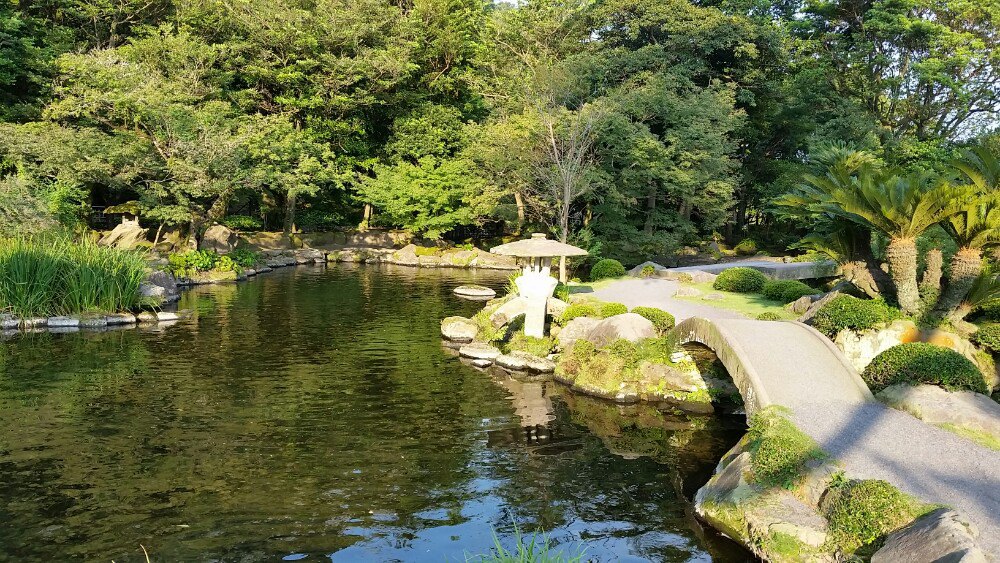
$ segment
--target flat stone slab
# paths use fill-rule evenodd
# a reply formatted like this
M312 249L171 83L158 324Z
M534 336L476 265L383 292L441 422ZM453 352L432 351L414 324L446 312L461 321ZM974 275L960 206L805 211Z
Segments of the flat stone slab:
M871 563L895 563L899 562L914 563L949 562L960 563L986 563L987 559L976 543L978 531L953 510L942 508L930 513L907 526L889 535L884 544L871 558Z
M180 318L178 314L173 312L160 311L156 313L157 320L161 322L168 321L175 321Z
M455 288L453 291L456 295L463 297L481 299L488 299L496 296L496 291L489 287L478 285L463 285Z
M48 326L52 328L79 327L80 321L78 318L65 316L57 316L48 318Z
M539 357L522 351L514 351L509 354L502 354L496 358L497 365L506 369L514 371L529 371L537 373L551 373L555 371L556 366L555 362L546 358Z
M989 434L1000 440L1000 405L985 395L967 391L958 391L950 392L935 385L917 385L897 384L886 388L877 395L881 401L894 408L906 411L927 423L938 425L952 425Z
M471 320L464 317L457 316L453 316L442 319L441 326L441 333L444 338L451 341L465 343L473 341L478 334L478 326Z
M501 355L500 350L490 345L482 343L473 343L462 346L459 350L460 355L465 358L489 360L492 362Z
M828 534L828 523L816 510L793 495L790 491L777 489L752 504L746 512L746 521L752 536L759 537L779 533L791 536L805 544L814 547L822 546L826 542Z

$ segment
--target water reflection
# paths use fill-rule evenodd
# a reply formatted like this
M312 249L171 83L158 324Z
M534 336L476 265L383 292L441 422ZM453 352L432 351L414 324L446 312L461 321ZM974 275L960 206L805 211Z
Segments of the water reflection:
M290 555L323 560L454 560L490 549L494 530L508 542L513 524L548 529L556 542L585 542L596 559L705 560L742 561L746 554L717 538L700 535L686 516L682 497L663 481L675 472L685 481L706 478L717 458L740 434L721 426L693 430L626 422L547 383L519 387L516 405L507 398L515 391L441 353L438 319L452 314L471 315L478 305L453 299L451 289L467 282L502 287L504 275L404 268L316 267L276 272L245 284L198 288L185 294L180 306L195 313L174 326L156 331L20 335L0 344L0 522L0 559L144 561L139 545L147 546L154 561L197 560L274 561ZM637 438L655 430L650 443Z

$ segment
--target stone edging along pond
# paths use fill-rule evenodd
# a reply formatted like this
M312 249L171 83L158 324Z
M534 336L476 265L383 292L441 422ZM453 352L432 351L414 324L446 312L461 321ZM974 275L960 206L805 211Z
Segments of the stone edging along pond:
M429 268L475 268L497 270L516 270L517 266L512 259L480 250L449 249L431 254L417 255L421 247L411 244L402 248L356 247L332 249L311 248L287 250L262 250L262 265L245 269L240 275L235 272L206 272L204 276L192 279L178 278L162 270L154 270L144 282L141 290L144 297L159 298L164 305L179 300L179 287L240 281L281 268L299 265L343 263L387 264ZM68 333L82 330L93 331L134 328L176 321L185 316L185 312L143 311L138 313L99 313L46 317L22 318L9 314L0 314L0 333L8 337L19 333L34 332Z

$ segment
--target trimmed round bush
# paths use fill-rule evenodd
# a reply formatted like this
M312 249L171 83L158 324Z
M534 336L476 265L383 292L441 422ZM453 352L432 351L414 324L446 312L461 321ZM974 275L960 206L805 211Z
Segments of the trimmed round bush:
M651 321L656 329L661 334L673 328L676 322L674 316L667 312L657 308L638 306L633 308L631 312L635 313Z
M829 525L837 539L849 549L873 543L883 536L908 522L912 516L908 499L897 489L888 482L879 480L861 480L847 483L833 490L833 497L829 503Z
M804 296L821 294L821 292L798 280L769 280L763 286L761 293L765 298L783 303L790 303Z
M627 313L629 309L624 304L612 302L600 303L600 316L604 318Z
M992 353L1000 352L1000 324L993 324L980 327L972 336L972 341L981 347Z
M767 276L755 269L744 267L733 267L725 270L718 275L713 284L713 288L717 290L741 293L756 293L760 292L768 281Z
M595 264L591 269L590 278L593 281L610 278L616 278L624 276L627 273L624 267L619 261L612 259L602 259Z
M653 276L656 274L656 270L654 266L650 265L646 265L641 269L640 273L640 277L644 278L648 278Z
M846 295L840 295L832 299L819 309L813 319L813 325L817 330L831 338L835 337L841 330L848 329L859 331L870 329L882 324L890 322L901 317L900 312L880 300L865 300Z
M560 324L564 325L576 318L581 317L602 317L596 303L573 303L568 306L559 318Z
M898 345L887 350L876 356L861 375L874 393L896 383L925 384L937 385L949 390L968 390L980 393L988 394L987 384L981 372L973 362L954 350L927 343L914 342Z
M778 314L772 311L768 311L759 314L756 316L756 320L767 321L779 321L783 318Z

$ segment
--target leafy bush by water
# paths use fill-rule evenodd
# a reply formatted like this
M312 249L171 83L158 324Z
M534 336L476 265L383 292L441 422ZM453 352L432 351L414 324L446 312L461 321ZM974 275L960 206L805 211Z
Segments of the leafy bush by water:
M514 334L506 346L507 351L522 351L543 358L549 355L554 350L554 341L548 337L537 338L539 337L526 336L523 332L518 331Z
M259 218L246 215L231 215L222 219L221 223L231 229L239 231L259 231L263 229L263 222Z
M652 322L658 333L662 334L672 329L675 325L675 320L674 316L667 312L657 308L638 306L632 309L632 312L638 314L643 317Z
M927 343L914 342L895 346L876 356L861 375L874 393L888 386L899 383L919 384L923 383L937 385L949 390L967 390L988 394L988 389L982 373L976 365L962 355L950 349Z
M751 462L756 482L766 487L778 486L790 488L803 473L805 466L809 461L826 457L826 455L812 439L802 432L777 409L772 407L757 412L750 418L748 433L750 441Z
M764 285L761 291L762 296L768 299L785 303L790 303L804 296L821 294L821 292L798 280L769 280Z
M99 246L89 241L75 243L67 239L57 238L48 239L14 238L0 241L0 310L7 310L20 317L48 316L81 313L89 311L116 312L136 308L140 302L140 285L145 277L147 266L142 253Z
M227 254L239 267L248 268L252 267L261 261L261 257L260 253L248 248L238 248Z
M901 317L901 313L880 300L864 300L846 295L839 295L831 300L818 310L813 319L813 325L817 330L831 338L842 330L847 329L858 331L866 330L892 321Z
M741 293L756 293L761 291L768 280L764 274L755 269L744 267L733 267L725 270L718 275L713 284L713 288L717 290Z
M191 277L198 272L216 271L223 272L235 271L239 272L243 268L229 255L220 255L210 249L171 254L168 258L169 268L175 275L183 277ZM247 255L239 255L243 259L248 259Z
M590 278L593 281L609 278L616 278L624 276L626 273L624 266L618 260L610 259L602 259L595 264L591 269Z
M862 480L848 482L832 489L826 502L830 527L836 541L849 551L862 546L872 544L890 532L906 524L915 517L910 500L897 489L887 482L879 480Z

